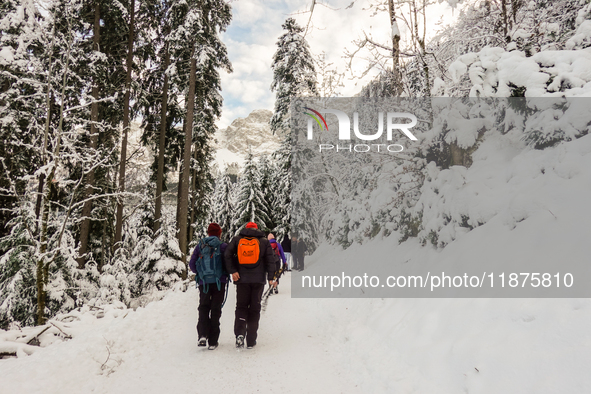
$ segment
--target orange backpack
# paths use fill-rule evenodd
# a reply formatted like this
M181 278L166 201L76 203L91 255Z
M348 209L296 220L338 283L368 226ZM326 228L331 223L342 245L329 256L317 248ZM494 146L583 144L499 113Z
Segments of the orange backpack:
M249 237L244 237L239 240L237 249L238 259L240 265L247 265L253 267L258 261L260 252L259 241L257 238Z

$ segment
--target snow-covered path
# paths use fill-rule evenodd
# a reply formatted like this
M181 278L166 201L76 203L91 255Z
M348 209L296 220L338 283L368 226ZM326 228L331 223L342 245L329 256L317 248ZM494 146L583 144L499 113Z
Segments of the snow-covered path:
M197 347L196 325L198 293L193 287L186 292L172 291L163 299L133 311L105 307L105 316L97 320L93 313L79 313L80 321L65 324L74 339L40 348L32 356L0 360L0 394L25 393L61 394L102 393L347 393L528 393L542 394L591 392L591 299L299 299L290 297L290 282L288 277L280 285L280 294L270 298L267 311L262 315L257 348L238 351L234 346L233 325L235 293L232 285L223 315L220 347L213 351ZM376 242L343 251L332 250L336 258L385 252ZM311 257L307 272L314 273L314 262Z
M285 278L280 285L280 294L271 297L266 312L261 316L258 344L255 349L238 351L234 346L233 326L235 298L234 286L230 288L227 304L223 309L220 345L214 352L196 346L196 328L198 293L193 287L186 292L172 292L162 301L150 303L146 307L117 318L108 313L104 318L92 321L70 341L45 348L28 357L0 361L0 393L200 393L204 392L223 393L299 393L308 392L349 393L360 392L340 366L342 359L330 351L330 339L325 336L329 330L316 300L290 298L290 281Z

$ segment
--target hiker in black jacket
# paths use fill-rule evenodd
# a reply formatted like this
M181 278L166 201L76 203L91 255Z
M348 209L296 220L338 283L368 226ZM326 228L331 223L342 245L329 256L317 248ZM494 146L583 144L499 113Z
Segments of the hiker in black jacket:
M288 267L287 271L291 271L293 264L291 248L291 241L287 234L286 234L283 239L281 243L284 253L285 256L287 261Z
M302 239L298 239L294 236L292 239L292 253L295 261L294 265L294 269L298 271L304 271L304 263L305 253L307 249L305 244Z
M262 296L266 281L271 287L277 283L273 281L275 270L275 258L274 253L264 233L258 230L258 226L254 222L249 222L244 229L240 231L239 235L233 238L226 249L224 256L224 262L227 270L236 286L237 295L234 330L236 337L236 347L242 348L246 339L247 347L252 349L256 344L257 334L260 316ZM252 243L258 242L258 249L253 256Z

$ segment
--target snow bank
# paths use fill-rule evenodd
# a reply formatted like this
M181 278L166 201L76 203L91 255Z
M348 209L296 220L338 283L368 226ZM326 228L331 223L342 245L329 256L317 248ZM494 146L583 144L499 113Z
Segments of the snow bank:
M579 96L586 97L591 96L591 47L577 50L547 50L539 52L528 58L525 53L517 50L506 50L496 47L486 47L476 53L469 53L461 56L449 66L450 76L454 82L458 82L464 73L468 72L472 87L470 91L470 97L508 97L525 93L525 97L564 96L575 97ZM573 43L569 48L574 48L576 43L591 39L591 25L588 20L579 27L586 33L580 33L582 38L573 37Z
M591 376L587 373L591 365L591 299L477 299L354 299L317 300L329 316L334 335L332 345L347 362L348 374L354 377L364 392L475 393L529 393L586 392L591 385ZM568 262L587 266L591 252L588 227L591 222L591 134L546 150L529 149L510 141L510 135L488 137L473 155L474 162L470 168L454 166L446 170L431 168L430 178L423 187L419 207L423 212L424 236L434 230L440 237L434 242L447 247L440 249L414 239L398 244L399 234L354 245L345 250L326 244L320 246L306 261L306 275L338 273L349 264L362 265L369 275L373 266L387 266L393 274L405 266L419 266L436 273L460 267L509 272L524 261L561 267ZM363 290L359 287L357 296L364 297Z

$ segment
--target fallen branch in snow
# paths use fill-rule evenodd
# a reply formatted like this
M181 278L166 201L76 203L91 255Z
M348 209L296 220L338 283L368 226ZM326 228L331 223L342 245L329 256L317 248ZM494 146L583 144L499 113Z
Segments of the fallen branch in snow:
M115 304L99 306L89 305L73 310L66 314L61 314L56 316L41 326L37 326L17 328L8 331L0 330L0 359L14 357L21 357L30 355L40 348L49 346L54 343L72 339L72 324L78 327L85 327L109 313L116 318L125 318L131 310L127 309L122 303L115 303ZM116 356L114 357L110 352L111 343L107 342L109 355L101 368L109 374L113 372L117 366L121 364L121 360ZM102 363L97 360L99 365Z
M9 357L20 357L33 354L40 347L29 345L24 343L14 342L4 341L6 342L0 342L0 358Z
M49 321L49 323L59 330L64 336L67 339L72 339L72 336L66 333L59 327L51 321Z
M27 327L23 329L8 331L4 333L0 339L0 359L10 357L20 357L30 355L40 348L43 341L47 345L48 341L42 339L42 336L54 336L61 337L65 339L72 339L71 335L65 332L64 328L59 326L52 321L48 321L46 325L39 327Z
M51 326L46 326L44 329L37 334L33 336L29 339L25 341L27 342L23 341L28 345L39 346L39 339L38 341L39 336L46 332L50 327ZM36 341L36 343L33 342Z
M101 366L101 370L104 370L105 368L106 363L109 361L110 355L111 355L110 350L108 346L106 346L108 353L107 359L105 361Z

